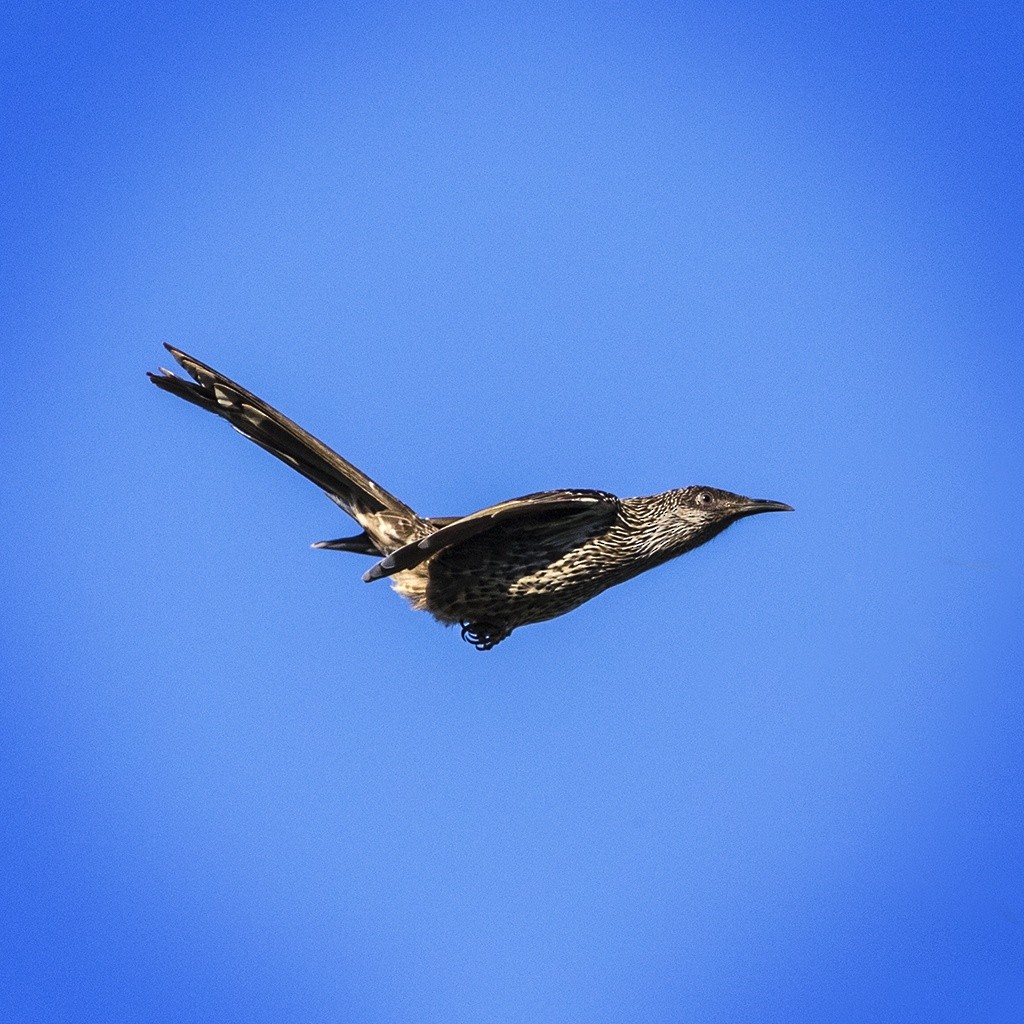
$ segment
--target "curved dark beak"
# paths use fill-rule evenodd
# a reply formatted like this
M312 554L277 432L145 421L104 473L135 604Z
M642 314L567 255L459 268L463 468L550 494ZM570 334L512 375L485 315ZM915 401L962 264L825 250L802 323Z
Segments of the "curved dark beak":
M740 515L744 516L769 512L784 512L795 511L792 507L787 504L775 501L762 499L746 499L746 504L742 505L739 510Z

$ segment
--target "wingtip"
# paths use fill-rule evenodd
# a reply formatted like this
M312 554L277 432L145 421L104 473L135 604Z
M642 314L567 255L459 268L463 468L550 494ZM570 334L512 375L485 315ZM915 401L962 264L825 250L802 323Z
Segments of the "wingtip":
M393 556L389 555L371 567L362 577L363 581L369 583L388 576L392 574L395 570L395 562Z
M169 387L169 382L182 380L176 374L164 367L159 367L157 371L147 371L146 374L152 383L165 390Z
M174 359L190 376L195 376L189 366L190 363L196 365L202 365L187 353L167 342L162 342L163 346L171 355Z

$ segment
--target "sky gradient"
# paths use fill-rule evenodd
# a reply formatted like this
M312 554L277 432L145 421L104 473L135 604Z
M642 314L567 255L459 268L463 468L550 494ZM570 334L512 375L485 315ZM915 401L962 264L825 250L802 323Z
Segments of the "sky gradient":
M0 746L0 1017L14 1021L610 1022L1013 1021L1024 1019L1023 707L1024 320L1024 20L1004 5L714 5L708 4L277 6L20 5L0 29L5 448ZM152 388L144 373L168 362L167 340L257 392L425 515L455 515L545 487L592 487L632 496L697 482L792 504L796 514L744 520L703 548L481 654L362 574L368 560L307 547L352 525L317 489L214 419Z

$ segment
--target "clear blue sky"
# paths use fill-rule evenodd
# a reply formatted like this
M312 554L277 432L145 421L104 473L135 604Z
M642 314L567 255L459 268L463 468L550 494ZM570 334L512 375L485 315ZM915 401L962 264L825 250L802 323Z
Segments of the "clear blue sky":
M0 1018L22 1022L713 1022L1018 1021L1024 1018L1024 568L1024 354L1024 19L1008 5L931 3L897 5L540 4L17 5L0 26L0 164L4 595L0 632ZM792 503L797 513L746 520L707 546L481 655L380 585L360 582L367 560L307 547L352 525L315 488L216 420L151 388L143 373L167 360L161 341L176 343L270 400L425 514L456 514L548 486L595 487L630 496L698 482Z

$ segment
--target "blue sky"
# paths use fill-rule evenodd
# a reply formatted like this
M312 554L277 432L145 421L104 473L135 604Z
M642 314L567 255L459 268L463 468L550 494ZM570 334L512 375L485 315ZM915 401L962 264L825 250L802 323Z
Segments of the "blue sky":
M5 1019L28 1021L1019 1021L1024 1008L1022 528L1022 18L1004 5L403 5L298 5L18 6L0 30L5 446L0 748L0 1005ZM457 514L544 487L594 487L630 496L698 482L793 504L797 514L744 521L709 545L481 655L362 574L366 560L307 547L351 525L316 489L214 419L151 388L143 373L167 361L163 340L184 348L274 403L424 514Z

